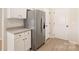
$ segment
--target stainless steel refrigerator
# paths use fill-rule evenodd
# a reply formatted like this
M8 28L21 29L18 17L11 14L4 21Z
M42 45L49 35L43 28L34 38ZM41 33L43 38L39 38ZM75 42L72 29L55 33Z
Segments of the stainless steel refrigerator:
M27 10L27 19L25 19L24 24L26 28L28 28L32 29L31 38L32 36L31 41L31 46L32 50L36 50L45 43L45 12L44 11L36 10Z

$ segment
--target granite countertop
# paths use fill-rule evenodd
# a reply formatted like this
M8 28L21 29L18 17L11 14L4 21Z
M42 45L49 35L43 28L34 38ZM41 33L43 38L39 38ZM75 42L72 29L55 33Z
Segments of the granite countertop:
M32 29L28 29L23 27L18 27L14 28L9 28L8 27L7 32L16 33L14 34L25 31L30 31Z

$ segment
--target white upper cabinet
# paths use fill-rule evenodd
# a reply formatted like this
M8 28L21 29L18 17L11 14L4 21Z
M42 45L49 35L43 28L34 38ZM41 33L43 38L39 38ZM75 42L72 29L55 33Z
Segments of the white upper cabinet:
M7 18L26 18L26 8L8 8L7 11Z

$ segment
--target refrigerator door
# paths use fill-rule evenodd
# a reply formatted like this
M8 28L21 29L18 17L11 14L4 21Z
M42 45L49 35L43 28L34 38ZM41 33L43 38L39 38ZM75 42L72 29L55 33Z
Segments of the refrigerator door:
M31 47L32 49L36 48L36 44L37 46L36 41L36 14L34 13L37 13L33 10L34 11L29 11L28 14L28 18L26 24L27 22L27 28L31 28L32 29L31 32Z
M42 41L45 42L45 12L42 12Z
M42 19L41 15L42 15L41 11L37 10L36 11L36 49L40 47L43 43L42 40Z

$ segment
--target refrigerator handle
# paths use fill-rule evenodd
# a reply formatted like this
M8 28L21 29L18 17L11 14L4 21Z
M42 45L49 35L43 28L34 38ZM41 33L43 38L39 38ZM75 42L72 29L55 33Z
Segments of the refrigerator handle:
M42 17L41 20L41 25L40 23L41 27L41 33L42 31Z
M45 29L45 22L43 25L43 29Z

